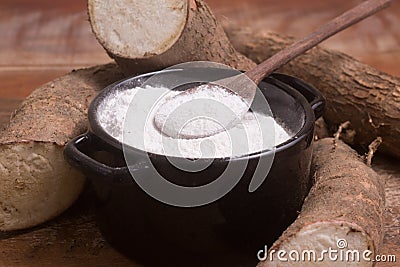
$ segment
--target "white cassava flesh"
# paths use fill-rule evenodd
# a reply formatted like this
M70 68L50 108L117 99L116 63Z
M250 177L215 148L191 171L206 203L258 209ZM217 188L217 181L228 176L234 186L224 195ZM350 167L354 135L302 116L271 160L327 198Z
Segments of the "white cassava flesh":
M27 143L10 144L0 146L0 230L14 230L34 226L54 217L62 212L66 209L76 200L84 185L84 177L78 172L66 164L63 155L63 147L48 143L36 142L25 142Z
M139 58L144 58L163 53L171 47L177 40L180 36L184 28L186 20L188 7L188 1L176 0L121 0L117 1L109 0L90 0L88 6L93 31L102 45L109 51L118 56L127 56Z
M273 252L269 250L269 258L265 261L263 266L273 267L276 266L290 266L309 267L322 266L327 267L344 266L372 266L372 262L365 261L363 257L373 259L373 242L366 234L361 231L355 231L356 225L352 225L345 222L338 221L335 223L331 221L327 222L319 222L306 226L280 246L278 250L275 248ZM286 252L281 261L278 257L279 250ZM328 253L331 248L331 254ZM371 250L370 254L367 250Z

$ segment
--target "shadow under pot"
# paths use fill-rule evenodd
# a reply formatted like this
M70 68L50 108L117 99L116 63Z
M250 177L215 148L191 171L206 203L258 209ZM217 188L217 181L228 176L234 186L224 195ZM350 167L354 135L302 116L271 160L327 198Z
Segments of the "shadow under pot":
M137 260L156 265L165 264L165 256L172 264L191 262L191 257L201 255L201 259L217 259L227 263L228 258L237 265L240 259L234 259L232 251L250 251L251 260L257 261L256 256L257 251L272 243L296 218L310 187L310 170L314 125L315 119L321 116L325 107L324 97L316 89L297 78L281 74L273 74L262 81L259 85L262 95L266 98L275 119L283 124L293 137L274 148L236 157L189 160L178 157L167 157L160 154L150 153L124 144L109 134L99 122L99 107L113 92L130 89L142 85L153 75L176 74L182 75L185 70L169 70L137 76L113 84L104 89L92 102L89 111L90 131L72 140L65 148L65 155L68 161L87 175L96 194L98 223L107 241L125 254ZM196 172L178 168L179 164L193 164L206 167ZM157 195L158 190L172 197L167 201L160 201L154 198L163 200L164 194ZM220 70L221 76L214 79L221 79L230 75ZM214 191L207 191L210 184ZM203 205L206 200L211 203Z

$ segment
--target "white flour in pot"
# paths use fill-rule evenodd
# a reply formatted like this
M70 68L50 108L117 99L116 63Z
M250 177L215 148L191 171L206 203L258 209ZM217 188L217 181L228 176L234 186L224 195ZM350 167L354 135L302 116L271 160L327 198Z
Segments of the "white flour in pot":
M269 149L290 139L289 133L271 117L266 115L254 112L247 112L239 123L230 129L211 136L194 139L183 139L173 138L162 134L154 124L154 117L160 105L173 96L177 95L179 92L170 90L163 87L153 87L147 86L144 88L136 87L136 88L114 92L105 97L98 107L97 116L98 121L104 130L119 141L136 148L153 153L171 156L190 158L211 158L234 157Z

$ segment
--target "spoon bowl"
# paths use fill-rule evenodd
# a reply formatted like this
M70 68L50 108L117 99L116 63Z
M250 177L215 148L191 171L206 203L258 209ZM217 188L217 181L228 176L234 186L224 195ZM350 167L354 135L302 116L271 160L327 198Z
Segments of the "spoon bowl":
M229 129L242 119L245 113L249 110L251 103L244 99L233 90L231 90L232 86L224 86L219 80L218 83L194 83L193 87L180 94L165 101L160 107L155 115L154 122L158 129L163 133L174 138L192 139L206 137ZM226 82L233 77L222 80ZM249 90L249 92L257 92L254 90ZM254 83L249 86L256 86Z

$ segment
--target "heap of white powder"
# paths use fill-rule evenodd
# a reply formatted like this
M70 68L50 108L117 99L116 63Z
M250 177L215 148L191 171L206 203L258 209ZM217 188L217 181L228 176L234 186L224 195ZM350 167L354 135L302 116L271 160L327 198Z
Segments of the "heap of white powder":
M98 122L106 132L121 142L138 149L157 154L179 157L192 158L213 158L234 157L270 149L290 139L289 133L271 117L255 112L247 112L234 127L211 136L194 139L175 138L163 134L155 125L154 118L160 106L179 93L163 87L154 87L146 86L142 88L138 87L130 89L112 92L104 98L99 107L97 113ZM225 125L219 121L225 116L219 116L222 108L216 108L217 104L234 114L239 110L243 109L244 102L229 98L238 96L210 91L208 95L204 89L195 99L186 99L182 105L194 105L205 112L206 117L213 115L211 120L206 120L196 125L200 127L213 127L212 123ZM167 120L177 118L176 114L181 114L182 119L188 117L184 114L185 108L177 106L175 110L169 110L173 116ZM181 122L174 125L181 128ZM176 131L184 130L184 127ZM196 115L203 115L202 112Z
M249 108L245 101L239 96L225 88L217 85L209 84L205 84L192 88L196 90L190 90L190 93L185 92L169 99L163 103L155 115L155 121L156 125L163 133L176 138L182 137L187 139L208 136L215 134L222 131L241 119Z

